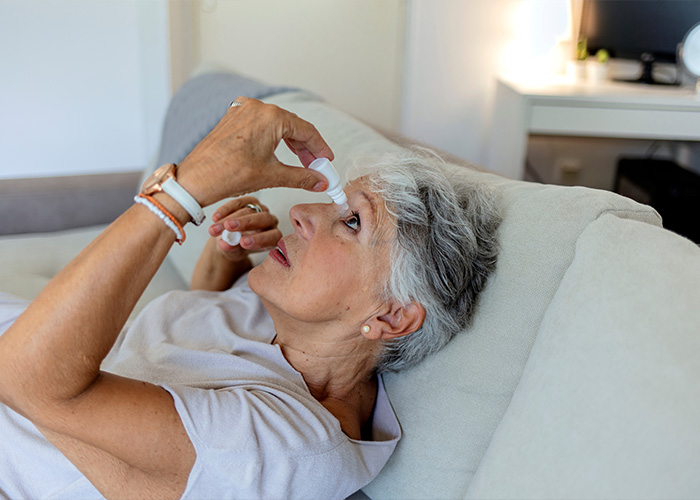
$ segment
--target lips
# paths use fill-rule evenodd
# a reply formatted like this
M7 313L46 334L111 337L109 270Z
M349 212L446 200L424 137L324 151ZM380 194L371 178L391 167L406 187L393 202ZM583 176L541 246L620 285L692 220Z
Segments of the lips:
M287 257L287 250L284 243L281 239L278 243L278 246L269 252L270 257L280 263L286 267L290 267L289 261Z

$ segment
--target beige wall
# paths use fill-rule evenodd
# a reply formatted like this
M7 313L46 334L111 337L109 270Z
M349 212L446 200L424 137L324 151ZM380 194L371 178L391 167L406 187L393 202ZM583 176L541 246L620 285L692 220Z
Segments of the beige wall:
M192 53L187 43L172 47L174 57L191 58L193 63L203 62L217 64L271 84L298 86L317 93L343 110L377 126L397 130L400 122L405 0L203 0L191 3L174 0L171 4L171 30L182 30L175 38L182 39L188 23L192 23L198 45ZM176 87L183 78L184 69L180 68L173 76Z
M199 62L200 56L199 23L200 0L168 0L168 39L170 55L170 86L171 94L175 93L179 88L192 74Z
M545 59L559 37L566 34L568 27L567 0L412 0L409 7L405 79L403 97L402 132L410 137L476 163L484 163L497 80L500 75L534 67L530 62Z
M200 0L171 0L173 39L182 46L173 48L173 69L176 88L197 62L214 63L269 83L298 86L315 92L340 108L372 124L399 132L464 158L479 162L489 123L491 102L496 76L508 65L504 54L514 42L518 23L524 21L517 14L523 2L538 5L565 5L568 0ZM187 41L187 25L194 31L191 43ZM522 44L517 44L518 59L523 59ZM554 26L557 33L565 27Z

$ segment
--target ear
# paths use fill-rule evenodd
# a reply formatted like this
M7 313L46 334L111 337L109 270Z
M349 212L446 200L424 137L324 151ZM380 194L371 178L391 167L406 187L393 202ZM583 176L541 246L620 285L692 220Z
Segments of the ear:
M425 311L422 305L412 302L406 305L400 305L397 303L394 302L387 304L387 310L379 314L367 322L370 327L370 332L361 332L366 338L374 340L387 340L400 337L412 333L421 327L425 317Z

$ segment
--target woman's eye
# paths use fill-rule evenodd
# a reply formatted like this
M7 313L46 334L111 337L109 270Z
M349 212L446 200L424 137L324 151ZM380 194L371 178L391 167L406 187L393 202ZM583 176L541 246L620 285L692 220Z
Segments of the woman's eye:
M354 232L358 232L361 226L360 218L358 213L353 211L349 216L343 219L343 223L351 230Z

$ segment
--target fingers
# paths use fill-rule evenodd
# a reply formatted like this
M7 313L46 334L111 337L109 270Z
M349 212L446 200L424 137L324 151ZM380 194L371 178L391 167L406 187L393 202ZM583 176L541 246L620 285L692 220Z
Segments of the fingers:
M285 143L290 150L298 157L303 165L308 167L309 164L314 161L317 157L312 154L304 145L304 144L294 140L288 139L284 139Z
M270 110L271 120L278 123L280 136L277 140L284 140L289 148L299 159L306 168L315 158L324 157L332 161L334 157L332 150L315 127L307 121L302 119L293 113L273 105L263 103L258 100L239 96L234 100L241 105L230 108L228 112L232 114L243 111L245 107L259 107L263 106Z
M334 157L332 150L315 127L310 123L300 118L296 115L290 112L282 110L284 112L283 121L283 127L281 137L292 151L297 155L304 166L307 167L315 158L324 157L332 161Z
M279 222L276 216L268 211L267 207L260 204L256 197L246 196L227 202L218 208L212 217L216 222L209 229L209 234L213 237L218 238L217 246L230 258L243 256L242 250L249 251L259 251L273 248L282 236L281 232L276 228ZM243 237L238 245L233 246L219 238L224 230L240 232ZM247 205L257 205L264 211L258 212Z
M328 180L321 174L308 168L302 168L284 164L275 160L275 165L268 168L270 178L269 182L275 187L286 187L297 188L315 192L324 192L328 187Z
M257 252L267 250L274 248L282 237L282 234L280 230L275 228L270 230L243 235L239 245L235 246L230 245L222 239L217 240L217 245L222 251L230 253L237 252L241 249L252 252Z
M279 162L273 153L283 139L303 165L308 166L315 159L321 157L334 158L332 150L312 124L279 107L249 98L237 97L236 102L242 103L228 109L225 115L216 126L192 151L178 166L178 182L203 206L208 206L226 197L237 196L270 187L282 186L300 188L312 191L323 191L328 185L322 174L306 169L290 168ZM243 203L214 216L213 220L218 223L236 210L242 208Z
M276 227L279 221L276 216L268 212L255 213L249 214L250 213L243 214L239 211L230 218L225 219L222 223L222 225L225 230L242 232L249 231L258 231Z
M258 232L268 230L277 227L279 220L275 215L268 212L254 213L246 213L242 210L233 214L219 223L213 224L209 229L210 236L215 237L220 237L224 230L243 233L248 232ZM251 209L244 209L249 211Z
M254 99L250 99L244 96L239 96L229 104L229 107L226 114L232 114L236 112L240 107L242 107L245 102L249 100L256 101L258 100Z
M264 212L268 211L268 208L260 203L258 199L252 196L244 196L239 198L234 199L223 204L216 210L212 216L212 221L217 222L239 210L246 208L248 204L258 205ZM248 213L255 212L251 209L248 209Z
M282 237L282 232L276 228L270 230L244 235L239 245L243 248L250 251L262 251L274 248Z

